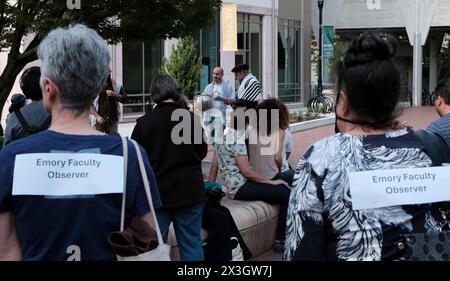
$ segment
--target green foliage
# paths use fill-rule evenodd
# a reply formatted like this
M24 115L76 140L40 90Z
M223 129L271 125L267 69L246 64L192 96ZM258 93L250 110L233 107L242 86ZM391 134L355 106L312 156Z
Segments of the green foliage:
M341 59L341 58L344 53L344 44L339 36L335 36L335 48L334 57L332 58L328 61L330 73L330 79L332 83L335 83L336 77L336 68Z
M177 37L189 34L191 31L202 28L211 22L221 4L221 0L88 0L81 0L81 9L68 9L67 1L57 0L18 0L16 4L12 4L7 0L0 0L0 41L3 47L11 47L16 39L22 40L22 36L33 33L43 36L50 30L58 26L66 26L72 23L83 23L97 30L99 34L111 43L115 43L125 40L140 40L151 41L168 37Z
M319 75L319 66L318 68L319 60L319 50L318 45L319 45L316 39L313 31L311 31L311 64L315 66L315 76L318 77Z
M198 84L201 78L201 58L197 56L196 46L197 44L191 36L187 36L180 39L177 46L173 50L169 59L164 59L162 73L171 75L178 83L188 98L192 99L195 92L198 88Z
M309 112L294 112L289 114L290 118L290 124L302 122L309 121L321 118L319 113Z
M450 78L450 49L449 44L450 40L450 36L449 34L445 34L443 44L440 52L438 56L438 76L439 80L441 79Z
M81 0L81 9L69 9L66 0L0 0L0 51L8 51L8 62L0 78L0 108L2 108L6 99L12 88L16 77L26 64L37 59L36 51L39 44L49 31L59 26L65 26L76 23L82 23L97 30L101 36L111 43L127 41L141 41L150 42L160 39L175 37L181 37L208 25L214 18L221 4L221 0ZM23 51L23 39L27 36L31 41Z

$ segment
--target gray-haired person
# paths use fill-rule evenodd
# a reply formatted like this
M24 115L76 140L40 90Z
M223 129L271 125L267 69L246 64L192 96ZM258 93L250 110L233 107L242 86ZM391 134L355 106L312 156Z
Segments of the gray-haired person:
M180 251L180 261L204 261L201 234L202 214L206 196L201 165L208 152L208 148L203 137L203 130L197 132L196 128L201 128L201 122L199 117L188 111L179 86L173 78L167 75L158 75L152 81L150 89L150 96L156 105L153 110L137 120L136 125L132 133L132 138L144 147L147 153L155 172L162 201L164 206L155 210L164 241L168 240L169 227L172 222ZM187 124L182 133L176 129ZM182 134L184 140L175 140Z
M89 124L89 110L93 101L105 85L110 57L106 43L95 31L82 25L75 25L68 28L59 28L50 32L38 47L38 56L42 60L41 77L40 81L45 109L52 114L52 122L49 130L31 136L25 140L17 140L0 151L0 161L2 165L0 169L0 260L66 260L70 261L91 260L115 260L116 256L107 241L108 234L119 230L123 189L123 151L121 137L117 134L109 136L95 130ZM150 224L152 222L135 152L130 142L126 182L126 219L140 216ZM144 152L144 160L148 177L152 187L153 202L157 206L161 205L154 175Z

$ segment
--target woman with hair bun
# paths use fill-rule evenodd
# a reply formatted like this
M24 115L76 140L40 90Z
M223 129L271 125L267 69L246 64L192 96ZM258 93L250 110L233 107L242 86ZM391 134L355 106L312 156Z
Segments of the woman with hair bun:
M336 128L339 133L314 143L300 160L296 171L288 209L287 229L284 260L337 260L368 261L398 259L401 254L397 247L402 234L438 231L439 204L405 205L395 205L373 209L354 209L355 200L349 182L349 174L355 172L409 168L422 168L431 166L432 162L419 138L411 129L403 127L397 120L397 107L400 91L400 73L393 60L397 47L395 40L388 36L382 38L373 34L367 34L353 41L337 68Z

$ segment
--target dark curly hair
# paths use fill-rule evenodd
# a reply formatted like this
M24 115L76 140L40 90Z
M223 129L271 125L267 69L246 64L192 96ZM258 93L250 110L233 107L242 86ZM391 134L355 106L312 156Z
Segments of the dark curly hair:
M42 92L40 86L40 78L41 74L40 67L35 66L29 68L24 71L20 79L19 83L23 93L26 97L34 101L37 101L42 99L43 97Z
M150 96L153 102L158 104L165 100L169 99L173 99L175 103L179 103L182 98L182 93L181 89L175 80L175 79L168 75L158 75L152 80L150 88Z
M258 125L260 122L260 110L263 109L267 110L267 135L271 135L272 131L270 119L271 121L273 117L271 110L279 110L279 114L278 118L279 122L279 129L284 130L288 128L289 126L289 112L285 104L279 100L275 98L270 98L265 100L258 104L256 108L258 120Z

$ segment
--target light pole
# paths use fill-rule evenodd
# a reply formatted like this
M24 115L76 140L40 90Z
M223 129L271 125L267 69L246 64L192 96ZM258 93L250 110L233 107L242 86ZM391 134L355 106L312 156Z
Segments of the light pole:
M323 90L322 73L322 58L323 60L322 54L323 34L322 36L323 28L323 14L324 0L318 0L319 16L319 51L318 72L318 86L317 90L318 92L318 96L322 94Z
M318 0L319 16L319 50L318 73L318 79L317 92L315 97L311 98L307 105L308 110L312 112L321 113L326 112L324 113L329 113L333 111L333 102L327 97L323 95L322 71L322 42L323 38L322 34L323 26L323 14L324 0Z

